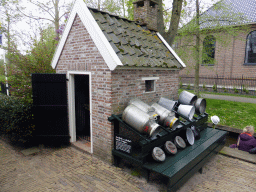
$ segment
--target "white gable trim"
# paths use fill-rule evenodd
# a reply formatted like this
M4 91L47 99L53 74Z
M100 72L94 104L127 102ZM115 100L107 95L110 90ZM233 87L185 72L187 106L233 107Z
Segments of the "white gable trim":
M186 66L180 58L171 47L165 40L158 31L157 34L158 36L165 45L174 56L179 62L183 67L187 67Z
M51 64L52 68L56 68L59 59L70 31L76 15L77 13L81 20L91 37L106 63L108 66L110 70L114 70L118 65L123 65L121 61L106 38L102 31L96 22L83 0L76 0L69 18L67 23L63 34L58 46L56 50Z

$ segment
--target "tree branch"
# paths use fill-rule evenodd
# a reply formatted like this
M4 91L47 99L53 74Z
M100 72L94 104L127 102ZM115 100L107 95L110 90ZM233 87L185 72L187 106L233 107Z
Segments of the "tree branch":
M51 8L47 7L42 3L39 2L35 3L32 1L30 1L30 2L38 7L46 12L54 19L54 15L52 15L51 10L50 12Z

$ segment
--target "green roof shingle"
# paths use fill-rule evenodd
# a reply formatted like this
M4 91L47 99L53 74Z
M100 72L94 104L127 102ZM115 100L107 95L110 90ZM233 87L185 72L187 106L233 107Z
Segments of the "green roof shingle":
M92 8L89 8L90 11L109 42L112 47L119 58L122 62L123 66L130 67L139 67L174 68L182 68L182 66L177 60L174 56L158 37L156 32L148 30L138 25L134 21L130 21L126 19L103 12L97 10Z

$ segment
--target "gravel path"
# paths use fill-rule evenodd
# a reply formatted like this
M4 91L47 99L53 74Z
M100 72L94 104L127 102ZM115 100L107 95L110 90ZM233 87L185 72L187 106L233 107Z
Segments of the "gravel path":
M256 97L254 98L241 97L237 96L230 96L222 95L206 94L202 94L203 99L204 98L215 99L223 100L232 101L239 102L252 103L256 104Z

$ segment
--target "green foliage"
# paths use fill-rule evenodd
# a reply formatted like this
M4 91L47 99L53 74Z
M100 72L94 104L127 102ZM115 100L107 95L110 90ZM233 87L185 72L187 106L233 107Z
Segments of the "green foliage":
M9 80L11 87L10 91L13 96L23 97L29 99L27 100L32 100L31 96L32 96L31 73L55 73L55 70L51 66L51 62L56 46L56 39L54 41L55 33L53 28L47 28L46 30L42 31L41 36L39 40L34 39L33 47L26 55L22 55L17 49L13 48L11 52L9 53L8 58L11 64L8 74L12 76Z
M225 92L227 92L227 89L224 87L222 87L222 90Z
M188 91L190 88L191 90L191 85L189 83L187 86Z
M235 87L233 87L234 93L238 93L239 92L237 88Z
M249 94L249 90L247 89L245 85L242 85L242 91L246 93L247 94Z
M11 97L5 96L7 95L0 94L0 125L1 123L0 129L0 133L5 134L15 135L18 141L20 139L24 139L28 140L28 139L32 138L35 127L33 123L32 104L28 102L24 99L10 96Z
M128 12L127 18L131 20L134 20L134 9L133 2L136 0L128 0L124 1L127 3L125 3L127 8L127 14Z
M121 5L119 4L120 2L116 0L105 0L102 4L103 10L105 10L109 12L117 15L121 15Z
M217 85L215 83L212 88L214 92L217 92Z
M204 82L203 84L203 88L206 92L208 90Z

